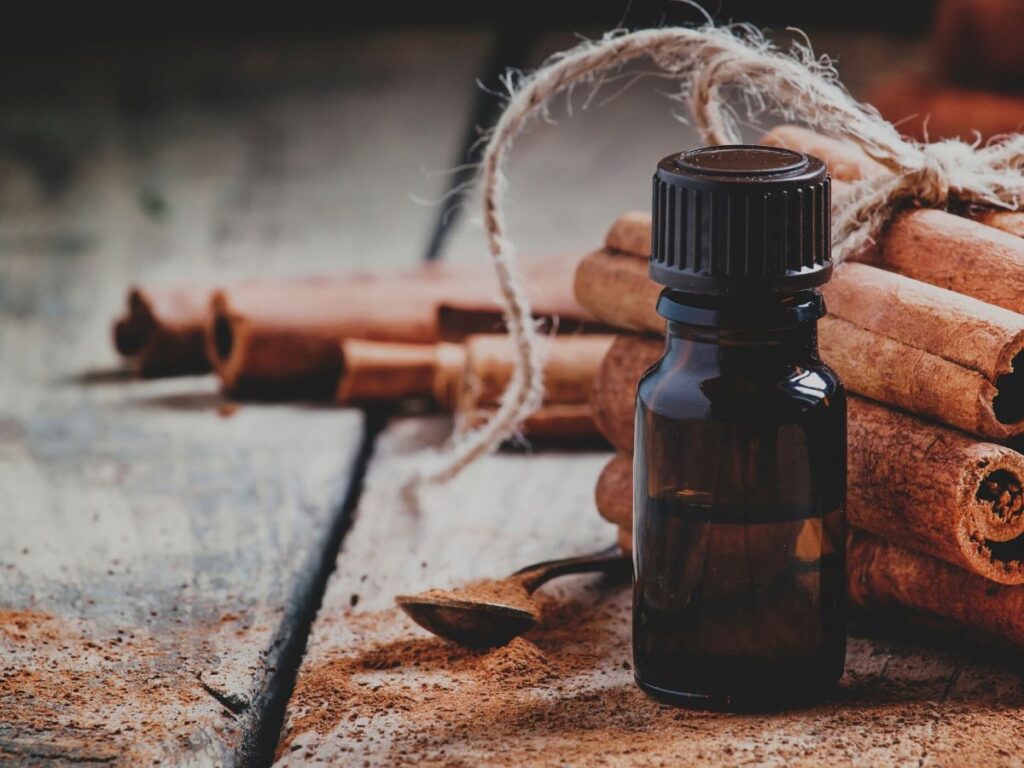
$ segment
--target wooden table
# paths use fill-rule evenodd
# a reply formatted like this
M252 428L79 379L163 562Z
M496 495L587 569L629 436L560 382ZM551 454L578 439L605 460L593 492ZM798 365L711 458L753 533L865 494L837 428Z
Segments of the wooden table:
M82 87L54 103L16 102L20 113L0 126L0 738L0 764L440 764L914 764L1018 764L1024 696L1015 660L863 617L854 624L847 677L836 701L816 709L773 717L710 715L657 706L632 686L628 644L628 588L578 576L549 587L547 625L507 651L473 655L429 638L392 609L393 594L504 573L534 560L598 548L612 537L590 498L605 452L510 451L481 462L449 486L429 489L418 512L400 503L395 460L444 440L449 424L436 417L392 417L308 404L226 406L210 376L139 382L121 372L109 344L109 325L131 280L210 280L233 276L311 273L416 262L431 234L445 181L463 131L489 36L477 32L391 33L333 42L203 49L178 59L157 49L141 68L101 61L72 78ZM537 129L517 144L510 223L524 252L590 249L606 223L624 208L645 206L651 159L693 142L650 86L557 129ZM876 38L836 38L852 74L914 52ZM447 259L481 259L480 231L465 216L444 251ZM545 39L533 56L566 44Z

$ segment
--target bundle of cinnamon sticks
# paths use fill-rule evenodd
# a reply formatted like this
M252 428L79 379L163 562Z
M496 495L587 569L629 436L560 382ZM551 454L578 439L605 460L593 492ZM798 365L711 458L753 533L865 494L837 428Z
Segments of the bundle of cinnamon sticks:
M469 429L495 409L513 371L513 348L501 332L502 316L493 275L484 267L460 268L434 266L395 275L355 275L280 281L245 281L223 286L195 285L135 287L129 293L126 312L114 325L115 348L144 376L167 376L214 370L229 397L266 399L333 399L340 404L425 399L454 412L459 426ZM603 327L577 303L572 292L572 276L578 259L561 258L527 264L526 282L538 314L551 333L545 337L547 393L544 407L530 418L522 430L532 438L572 440L598 437L588 404L589 387L612 338L598 334Z
M846 264L823 290L829 314L819 322L821 356L841 375L849 391L849 588L852 599L862 606L954 622L1021 646L1024 640L1024 547L1024 456L1004 444L1024 434L1024 243L1017 232L1024 214L1007 214L982 222L934 210L907 212L891 225L867 263ZM579 302L601 320L622 330L607 353L593 386L592 405L597 426L619 452L605 467L595 488L599 514L619 526L621 544L631 546L634 401L637 379L662 355L664 322L653 309L661 288L647 277L651 217L637 212L620 216L607 234L604 247L584 258L576 271L575 288ZM874 162L856 150L800 129L785 126L767 135L763 141L822 156L839 182L857 180L876 172Z

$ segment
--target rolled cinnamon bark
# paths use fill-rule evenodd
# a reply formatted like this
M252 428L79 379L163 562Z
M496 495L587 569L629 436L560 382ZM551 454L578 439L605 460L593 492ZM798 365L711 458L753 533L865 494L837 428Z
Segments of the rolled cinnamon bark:
M610 329L598 323L577 301L571 289L574 274L579 257L553 259L545 261L526 261L521 265L534 316L542 333L563 337L572 334L609 333ZM439 337L445 341L461 341L472 335L490 335L504 333L506 329L501 305L497 298L498 292L496 287L485 291L452 291L443 297L438 307ZM481 283L493 286L493 275L481 276Z
M995 440L1024 434L1024 316L933 286L864 264L847 264L838 270L835 279L823 289L830 313L819 322L819 339L823 358L837 370L850 390ZM576 287L578 299L603 321L622 328L659 333L665 324L654 309L661 288L648 278L646 264L638 258L603 251L588 255L577 268Z
M509 337L502 335L469 336L463 343L414 344L346 339L340 343L340 372L335 398L340 403L390 401L412 398L431 398L441 406L454 412L460 430L477 426L495 411L515 369L517 352ZM599 437L590 412L589 400L592 383L603 357L613 340L611 336L586 335L559 337L543 337L545 396L543 406L524 423L523 432L533 438L574 440Z
M436 266L398 275L358 275L231 287L214 293L206 329L206 350L226 392L239 397L326 397L335 392L342 369L340 341L345 338L430 345L441 340L439 306L452 305L497 319L502 315L493 276L486 268L458 269ZM593 320L571 296L571 276L576 260L553 259L524 265L526 290L535 301L535 310L553 322L556 317L571 324Z
M836 369L850 390L986 437L1002 439L1024 432L1024 316L969 297L863 264L847 264L839 269L835 279L823 288L830 315L820 323L822 357Z
M631 455L626 453L617 453L605 466L599 476L595 492L595 501L598 511L602 518L624 530L632 531L633 498L632 479L633 464Z
M646 262L627 252L617 252L605 249L589 253L579 264L575 273L574 288L577 300L600 321L614 328L660 334L664 333L665 321L656 314L655 305L662 288L648 277ZM649 239L650 221L648 217L647 230Z
M979 213L972 217L981 223L1024 239L1024 211L1010 211L990 210Z
M996 584L947 563L910 550L868 533L854 530L849 535L847 560L849 597L853 603L874 611L894 611L905 615L908 608L924 617L937 617L986 634L1017 646L1024 645L1024 591L1021 587Z
M439 272L428 271L399 280L362 276L352 276L234 287L214 293L206 333L207 353L226 391L240 397L326 397L336 388L341 371L340 340L345 337L379 341L426 344L438 341L436 310L440 290L449 283Z
M1009 448L976 440L957 431L931 424L863 399L852 398L849 413L848 515L852 524L892 541L957 565L994 581L1009 584L1024 584L1024 457Z
M651 213L644 211L630 211L619 216L608 231L605 238L605 247L610 250L644 256L648 256L651 252Z
M390 342L377 342L358 339L346 339L341 341L341 370L334 400L343 404L362 402L395 401L410 398L437 398L440 389L440 398L447 398L447 382L456 378L461 380L466 357L462 346L451 344L414 344ZM450 404L451 400L441 399L441 405Z
M933 209L923 209L899 216L888 227L878 256L880 265L914 278L1020 313L1024 312L1024 238L969 219Z
M622 335L615 339L603 360L594 380L590 402L594 421L599 431L619 453L632 455L634 448L633 442L636 386L643 372L660 359L664 351L664 342L653 338L636 335Z
M524 433L534 437L580 439L599 436L592 418L589 403L593 379L614 337L604 335L542 337L545 389L544 406L524 422ZM456 404L456 412L463 428L475 426L497 409L500 399L514 372L516 364L516 350L508 336L473 336L466 340L464 378Z
M849 143L822 136L800 126L784 125L771 130L761 138L760 143L813 154L825 161L834 180L842 182L853 182L876 177L886 172L883 166L869 157L859 148ZM980 209L961 213L980 223L1024 238L1024 211L1012 211ZM942 227L953 224L945 215L938 219ZM834 190L833 199L834 203L840 202L841 195ZM1000 273L993 273L988 276L996 280L1003 279ZM912 217L920 214L916 210L904 215ZM995 303L984 296L978 296L983 300ZM875 252L865 257L878 257ZM940 252L932 257L945 255ZM634 227L643 222L634 222ZM635 238L638 233L629 233ZM980 234L984 230L974 230Z
M129 291L125 315L116 320L113 327L113 336L116 351L144 376L164 376L204 372L210 368L204 349L204 328L211 291L209 286L180 285L176 286L136 286Z
M895 411L863 398L849 398L848 516L852 524L914 549L945 560L994 581L1013 584L1024 582L1024 457L1009 448L976 440L962 433ZM614 342L595 380L592 402L595 422L614 447L625 454L632 451L636 383L643 371L659 358L662 351L654 340L636 336L621 336ZM614 502L598 500L598 509L613 509ZM597 487L615 489L611 481Z
M540 337L545 390L544 399L546 404L582 404L588 403L594 377L615 337L608 335ZM516 348L508 336L482 335L469 337L465 342L466 356L466 379L463 391L463 400L472 407L482 405L497 405L513 375L517 362Z

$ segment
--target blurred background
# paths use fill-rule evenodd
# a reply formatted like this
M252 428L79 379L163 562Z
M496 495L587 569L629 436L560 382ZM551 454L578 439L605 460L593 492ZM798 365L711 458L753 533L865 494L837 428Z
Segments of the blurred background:
M510 4L458 2L302 5L207 6L184 4L59 12L43 5L6 9L0 41L0 270L44 252L62 255L49 279L73 282L97 251L129 277L159 280L213 275L311 273L417 262L427 257L482 260L484 252L473 199L448 193L473 175L453 170L474 159L473 145L500 108L500 76L508 67L531 68L579 38L612 29L699 22L705 13L720 22L751 22L783 42L801 28L818 52L835 57L842 79L859 98L884 92L889 77L993 92L1019 109L1021 4L1018 0L906 0L902 2L703 0L701 5L654 0L527 1ZM697 141L665 93L670 84L650 78L613 97L613 85L582 109L588 93L576 93L572 118L563 102L552 113L558 125L536 125L516 147L511 164L510 224L519 249L527 252L582 251L596 245L606 223L624 209L647 207L649 173L659 157ZM897 119L916 113L904 89L886 115ZM34 298L6 294L0 281L0 305L16 313ZM109 295L82 297L117 308L124 285L120 279ZM980 33L968 20L980 14L989 20ZM1008 41L982 39L993 28ZM1020 124L1024 113L999 118ZM994 53L1006 61L978 62Z

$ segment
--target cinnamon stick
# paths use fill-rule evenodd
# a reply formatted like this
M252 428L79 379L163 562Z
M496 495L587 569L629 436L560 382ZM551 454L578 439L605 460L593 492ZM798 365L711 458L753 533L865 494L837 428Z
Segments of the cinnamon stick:
M830 314L819 321L819 341L823 358L839 372L849 390L980 435L1001 440L1024 432L1024 316L934 286L864 264L848 264L839 269L833 281L823 289ZM645 262L633 256L602 251L586 256L577 270L576 289L579 300L604 322L625 329L660 333L665 323L654 310L660 288L647 277Z
M598 511L602 518L626 531L632 531L633 501L633 460L630 454L620 452L611 458L600 473L595 491L595 501Z
M590 314L582 309L571 290L573 276L579 257L554 259L547 261L526 261L522 266L534 316L541 333L563 337L573 334L609 333L610 329L596 322ZM471 335L491 335L505 332L503 310L497 298L497 288L482 291L453 291L444 296L438 307L439 337L446 341L460 341ZM494 277L488 273L480 282L490 287Z
M574 282L574 289L577 300L601 322L615 328L643 332L663 334L665 325L664 320L657 315L654 307L662 288L648 277L647 264L633 254L606 249L593 252L584 257L577 267ZM647 238L650 239L650 219L648 215L646 224Z
M455 305L496 320L502 314L492 273L483 268L463 269L433 267L397 275L358 275L271 284L267 283L233 286L214 293L206 328L206 350L226 392L243 397L326 397L336 390L342 370L340 341L345 338L428 345L442 340L438 309L443 305ZM570 289L574 260L554 259L526 265L526 290L537 299L537 312L545 315L550 322L586 323L593 319L576 303ZM474 328L462 328L451 335L461 339Z
M971 217L981 223L1024 239L1024 211L1012 211L988 210Z
M885 539L945 560L994 581L1010 585L1024 582L1024 456L1008 448L976 440L968 436L858 398L851 398L849 412L848 513L850 522Z
M339 341L345 337L379 341L426 344L437 341L436 309L439 293L448 282L439 272L428 271L399 280L364 276L333 277L297 282L235 286L214 293L206 331L207 353L226 392L240 397L263 397L324 398L336 388L342 365Z
M593 421L589 404L593 379L614 338L606 335L542 337L545 389L544 406L525 421L522 431L532 437L581 439L599 436ZM498 408L500 399L514 372L516 363L516 350L508 336L472 336L466 340L464 377L455 406L462 428L474 427Z
M594 377L615 337L608 335L541 337L541 344L546 404L575 404L588 402ZM467 408L483 405L497 405L514 373L517 361L516 349L508 336L481 335L468 338L465 343L466 357L466 377L462 400Z
M772 129L761 138L760 143L813 154L825 161L834 179L843 182L853 182L876 177L886 172L884 167L853 144L822 136L800 126L784 125ZM1012 211L981 209L962 213L971 219L987 226L1007 232L1018 237L1024 237L1024 211ZM942 249L941 240L947 227L956 230L956 220L944 211L942 216L931 218L931 224L938 223L938 232L928 239ZM983 282L987 279L1002 281L1005 277L997 264L991 264L991 255L986 260L986 272L979 281L979 290L984 290ZM986 230L973 228L969 231L981 241L975 244L967 243L968 248L988 251L995 247L987 242ZM1020 254L1012 250L1005 257L1014 263L1021 260ZM941 251L931 256L941 260L958 256L952 253L948 254ZM981 295L970 293L981 300L998 304L985 293ZM913 220L921 211L912 211L903 215ZM889 255L896 264L901 261L890 249ZM841 195L834 192L833 200L839 203ZM927 283L936 281L922 276ZM877 253L865 255L877 259ZM1017 305L1007 307L1018 312ZM901 271L898 267L889 267Z
M848 514L850 523L932 556L940 558L999 583L1024 584L1024 457L1009 448L973 439L967 435L857 397L849 398L848 483ZM663 353L656 339L625 335L615 340L594 382L592 405L596 425L618 451L632 453L636 381ZM612 515L615 502L598 499L598 508ZM609 477L602 487L615 494L618 487Z
M641 375L663 355L664 343L658 339L636 335L621 335L615 339L602 362L594 380L590 402L593 418L598 429L618 452L632 456L634 448L633 442L636 386Z
M452 344L419 344L369 341L361 339L343 339L340 345L341 367L335 398L340 404L393 401L411 398L442 398L439 403L450 405L447 393L447 382L455 378L461 379L465 360L465 352L461 346Z
M204 327L211 290L207 287L183 286L136 286L129 291L125 314L116 320L113 327L115 349L136 369L144 376L164 376L203 372L210 369L204 350Z
M985 302L1020 313L1024 312L1024 238L969 219L933 209L923 209L898 216L890 225L885 234L879 256L880 265L916 279L971 296Z
M847 558L849 596L853 603L875 611L897 611L904 615L907 609L923 617L936 617L986 634L1017 646L1024 645L1024 591L1021 587L998 584L937 559L913 551L868 533L855 530L849 536Z
M431 398L439 405L454 412L460 429L474 428L495 411L515 369L516 351L510 339L503 335L470 336L462 343L415 344L346 339L340 343L340 370L335 398L338 403L392 401L410 398ZM597 370L612 341L611 336L584 335L542 337L542 352L544 356L545 397L543 406L523 424L523 433L533 438L576 440L599 437L591 415L589 403L591 386Z

